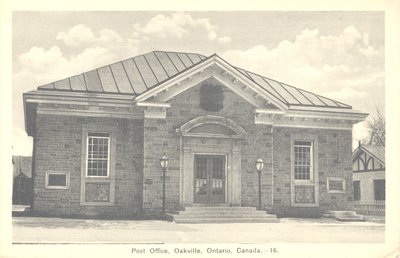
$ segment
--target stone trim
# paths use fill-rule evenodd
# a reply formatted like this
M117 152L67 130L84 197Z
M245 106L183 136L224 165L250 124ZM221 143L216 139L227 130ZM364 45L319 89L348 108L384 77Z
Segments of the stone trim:
M80 201L80 205L83 206L91 205L92 206L107 206L114 205L115 201L115 171L116 149L116 129L102 129L95 125L90 125L84 124L82 131L82 142L81 165L81 182ZM109 149L110 147L109 158L109 172L108 177L95 177L86 175L87 165L87 141L89 133L97 133L102 133L107 132L110 136ZM107 202L95 201L86 201L86 183L100 183L109 184L109 194Z
M327 192L330 193L346 193L346 188L345 179L340 177L327 177ZM329 188L330 184L329 185L330 180L335 181L342 181L342 190L332 190Z
M45 180L45 189L60 190L65 190L69 189L70 181L70 174L69 172L51 171L46 171ZM64 186L51 186L47 183L49 183L49 174L65 175L66 177L66 185Z
M293 133L291 135L290 146L291 160L290 158L291 168L291 207L319 207L319 181L318 177L319 173L318 164L318 140L317 136L313 135L304 136L303 134ZM312 166L313 170L311 176L312 174L312 179L308 180L294 180L294 141L310 141L312 144L312 162L313 162ZM314 203L295 203L295 186L314 187Z
M207 116L202 116L194 119L186 123L179 128L179 130L183 136L197 137L218 138L233 138L242 139L246 137L247 133L242 127L237 124L232 120L227 118L211 115L205 115ZM228 128L237 134L235 135L223 135L211 134L206 132L202 133L191 133L190 131L194 128L205 124L217 124Z

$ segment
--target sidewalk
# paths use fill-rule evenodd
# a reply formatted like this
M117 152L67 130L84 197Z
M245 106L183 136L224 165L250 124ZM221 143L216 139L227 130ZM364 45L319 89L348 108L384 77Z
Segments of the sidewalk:
M384 243L385 224L373 222L340 222L330 218L312 219L282 218L279 223L250 223L228 224L176 224L172 222L151 220L94 220L72 219L29 217L13 217L13 243L262 243L273 242L296 243Z

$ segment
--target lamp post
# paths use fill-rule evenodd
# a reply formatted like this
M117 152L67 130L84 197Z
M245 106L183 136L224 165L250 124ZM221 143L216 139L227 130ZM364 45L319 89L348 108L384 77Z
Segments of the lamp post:
M256 168L258 175L258 183L259 187L258 192L259 202L258 207L260 211L261 209L261 172L263 168L264 164L263 160L260 158L259 157L255 163L256 167Z
M162 169L163 177L163 191L162 208L162 212L164 216L165 214L165 175L168 168L169 163L169 159L167 157L165 152L160 160L160 164Z

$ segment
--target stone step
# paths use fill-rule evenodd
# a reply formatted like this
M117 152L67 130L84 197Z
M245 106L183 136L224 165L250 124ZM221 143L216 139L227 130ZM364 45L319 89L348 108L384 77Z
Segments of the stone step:
M269 217L268 214L264 213L258 213L250 214L252 213L244 214L227 214L229 213L223 214L218 213L200 214L193 214L181 213L183 214L175 215L173 216L176 218L262 218ZM274 217L276 216L272 216L270 217Z
M337 217L336 220L346 222L350 222L365 221L365 218L363 217Z
M348 216L357 215L355 211L328 211L327 213L328 215L337 216Z
M189 223L194 224L207 223L276 223L280 220L275 217L254 218L246 218L248 217L242 218L224 218L220 217L222 218L184 218L182 219L178 218L173 220L177 223Z
M347 222L360 221L365 221L365 217L362 215L356 214L356 212L354 211L328 211L327 213L323 215L323 217L334 218L339 221Z
M230 204L226 203L217 203L213 204L199 203L194 203L193 202L192 207L230 207Z
M215 210L222 211L256 211L256 208L254 207L250 207L232 206L234 207L226 206L188 206L190 207L185 207L185 211L217 211Z
M206 214L218 214L222 215L229 214L239 214L237 215L246 214L266 214L266 212L264 211L252 210L254 211L246 210L242 211L238 210L208 210L210 211L202 210L191 210L187 211L179 211L178 214L189 214L198 215L200 216Z
M262 223L279 222L275 215L267 214L266 211L256 210L256 207L242 207L236 206L232 207L226 206L220 205L222 206L196 206L186 207L184 211L180 211L176 214L171 214L170 217L177 223Z

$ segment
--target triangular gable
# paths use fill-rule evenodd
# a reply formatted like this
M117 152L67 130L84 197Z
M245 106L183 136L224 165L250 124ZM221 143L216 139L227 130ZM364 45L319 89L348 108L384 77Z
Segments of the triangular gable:
M146 92L135 98L135 102L144 102L148 101L161 102L165 102L177 95L189 89L210 78L214 79L245 99L255 107L262 108L274 106L279 110L287 110L288 108L287 104L281 99L265 89L254 83L253 81L227 62L217 55L213 55L169 80Z
M384 170L385 168L385 163L383 159L374 153L374 151L369 150L366 146L360 145L353 151L352 157L353 161L353 170L356 171ZM377 146L375 147L379 147L381 146Z

